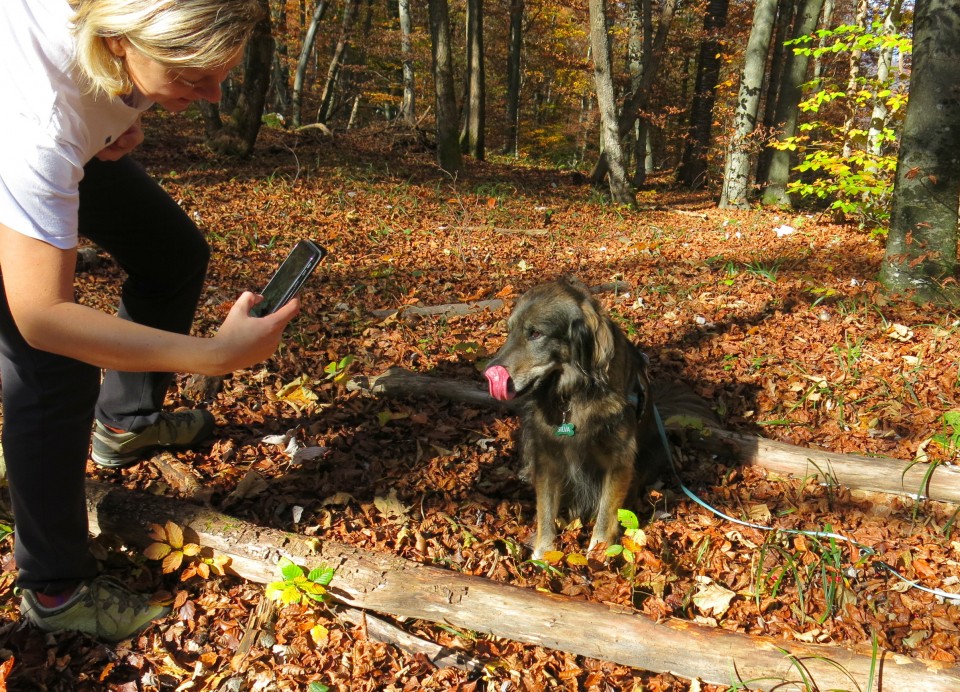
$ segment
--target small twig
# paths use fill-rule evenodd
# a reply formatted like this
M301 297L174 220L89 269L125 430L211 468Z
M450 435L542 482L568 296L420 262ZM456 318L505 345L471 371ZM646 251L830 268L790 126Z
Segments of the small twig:
M407 652L414 654L424 654L437 668L455 668L475 673L483 670L484 666L482 662L468 656L466 652L450 648L415 636L385 620L375 616L366 611L346 606L336 608L336 612L345 620L365 629L367 636L377 641L394 645Z

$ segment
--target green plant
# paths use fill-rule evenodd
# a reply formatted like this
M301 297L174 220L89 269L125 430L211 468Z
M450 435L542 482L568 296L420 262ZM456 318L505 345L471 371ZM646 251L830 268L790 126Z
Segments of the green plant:
M947 454L953 458L960 457L960 410L953 410L945 413L939 418L944 427L941 431L932 437L932 441L944 450Z
M638 517L632 511L625 509L618 509L618 519L624 530L620 543L607 547L606 556L611 557L622 556L625 561L632 564L635 562L637 554L641 551L646 544L646 535L640 527Z
M305 572L303 568L284 556L278 564L283 579L267 584L265 593L267 597L287 605L312 602L321 603L325 602L327 595L326 588L333 579L335 572L333 568L322 566Z
M869 130L849 125L859 119L873 122L871 114L880 102L888 114L898 117L904 110L908 94L890 77L885 84L874 80L860 79L856 89L826 80L809 83L811 95L799 105L807 113L826 116L829 111L840 111L839 117L821 117L798 126L798 135L770 143L775 148L797 152L801 161L794 169L802 175L787 185L788 192L821 200L837 213L858 218L861 227L874 235L882 235L888 218L897 159L895 130L887 122L881 127ZM902 55L910 52L913 46L909 37L895 33L887 34L878 22L868 29L860 26L844 25L791 41L796 53L819 58L826 53L896 51ZM820 43L814 46L815 37Z
M764 595L775 599L789 582L796 587L797 605L793 612L801 623L811 617L808 613L811 592L819 586L822 593L823 611L815 619L819 624L838 613L846 599L854 597L847 584L847 572L844 568L843 551L829 524L822 531L801 533L773 531L761 547L756 560L754 597L759 610ZM858 559L856 566L860 565L868 556L864 555Z
M324 370L327 380L331 380L335 384L344 384L349 377L350 368L356 357L349 354L338 360L332 361L325 366Z
M782 264L781 258L769 263L753 262L744 266L744 270L748 273L758 276L772 283L776 283L778 274Z

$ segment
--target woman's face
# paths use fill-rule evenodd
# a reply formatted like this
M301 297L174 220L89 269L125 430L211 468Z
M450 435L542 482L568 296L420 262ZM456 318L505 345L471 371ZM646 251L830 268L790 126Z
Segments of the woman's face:
M110 50L124 61L130 79L142 95L172 112L179 112L184 110L193 102L201 99L213 103L219 102L221 97L221 84L226 78L228 74L243 58L242 46L229 62L217 68L210 69L188 68L171 68L143 55L124 37L106 39Z

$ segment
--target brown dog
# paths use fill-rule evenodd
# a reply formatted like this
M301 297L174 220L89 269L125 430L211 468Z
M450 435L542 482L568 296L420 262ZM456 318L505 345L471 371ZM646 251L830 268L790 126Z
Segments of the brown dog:
M503 400L518 397L522 421L522 455L527 476L532 480L536 492L537 516L533 554L536 559L552 548L556 533L556 521L562 506L586 520L596 518L589 548L614 543L619 536L618 509L631 506L639 489L654 479L668 459L655 426L648 360L604 312L584 284L574 279L562 279L535 287L520 298L508 321L508 338L485 370L491 396Z

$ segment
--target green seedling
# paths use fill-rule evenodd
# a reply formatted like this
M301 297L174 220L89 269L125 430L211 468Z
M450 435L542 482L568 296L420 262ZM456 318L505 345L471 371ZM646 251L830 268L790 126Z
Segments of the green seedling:
M268 584L265 592L267 597L286 605L317 603L325 603L327 596L327 587L332 580L335 573L335 569L325 566L315 568L307 572L300 566L285 557L278 562L282 579Z

